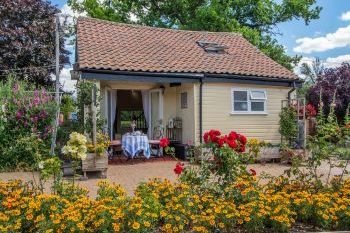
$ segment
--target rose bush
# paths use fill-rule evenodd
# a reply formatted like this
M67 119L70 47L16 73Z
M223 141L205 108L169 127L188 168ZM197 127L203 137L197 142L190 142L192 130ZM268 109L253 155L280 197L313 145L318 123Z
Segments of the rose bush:
M247 141L247 137L232 130L228 135L224 135L218 130L211 130L204 133L203 140L204 138L204 144L200 146L202 153L200 160L200 165L199 167L195 164L185 167L183 174L180 178L182 182L196 185L199 184L204 189L210 188L219 193L238 178L239 176L247 174L246 164L253 159L249 153L245 153Z

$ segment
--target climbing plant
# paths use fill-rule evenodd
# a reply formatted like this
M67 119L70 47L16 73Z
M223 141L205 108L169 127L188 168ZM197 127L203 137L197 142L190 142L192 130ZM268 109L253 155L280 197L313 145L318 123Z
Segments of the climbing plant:
M291 144L294 139L296 139L298 131L297 120L297 114L296 109L290 106L288 106L282 108L280 115L279 127L279 131L282 137L283 137Z

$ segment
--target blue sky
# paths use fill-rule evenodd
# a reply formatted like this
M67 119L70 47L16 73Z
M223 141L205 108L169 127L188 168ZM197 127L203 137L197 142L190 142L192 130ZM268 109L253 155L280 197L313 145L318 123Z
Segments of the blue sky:
M317 57L328 62L330 66L333 65L338 64L343 61L350 61L350 0L318 0L318 5L324 7L320 15L320 19L312 21L309 25L305 25L303 21L299 21L295 20L278 25L279 32L283 35L277 35L276 38L282 45L286 47L287 54L292 55L302 55L305 61L307 61ZM52 3L56 4L60 8L65 8L67 11L66 0L52 0Z

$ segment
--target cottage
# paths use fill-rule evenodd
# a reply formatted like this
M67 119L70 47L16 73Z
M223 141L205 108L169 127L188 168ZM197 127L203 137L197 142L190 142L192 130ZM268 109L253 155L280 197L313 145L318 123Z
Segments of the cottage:
M77 25L76 64L75 69L79 74L79 78L95 82L99 89L102 100L100 105L101 115L106 118L111 139L124 133L129 127L128 118L133 118L137 123L136 127L155 138L156 129L164 128L164 132L172 139L184 142L200 142L204 132L210 129L218 129L226 133L233 129L250 137L254 137L273 143L280 143L279 124L279 115L281 108L281 101L287 99L295 88L302 84L297 76L265 55L239 34L235 33L221 32L187 31L124 24L89 18L79 18Z

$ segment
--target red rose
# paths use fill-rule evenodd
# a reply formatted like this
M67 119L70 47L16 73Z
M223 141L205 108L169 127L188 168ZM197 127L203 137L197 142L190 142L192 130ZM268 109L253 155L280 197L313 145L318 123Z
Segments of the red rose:
M209 143L209 132L206 132L203 137L204 139L204 141L206 144Z
M168 138L163 138L161 139L160 140L160 147L163 147L164 148L168 146L169 144L170 143Z
M241 145L239 149L239 152L245 152L245 148L246 150L245 145Z
M238 138L238 134L234 131L231 131L228 136L229 140L236 140Z
M184 168L183 169L184 164L179 162L178 162L175 167L174 169L174 173L177 175L180 175L182 172Z
M219 138L218 138L221 134L221 132L217 130L210 130L209 133L211 142L215 142L215 143L217 142Z
M247 142L247 138L243 135L239 135L238 139L242 145L245 145Z
M237 146L237 144L235 140L227 140L227 144L228 144L230 148L235 149Z
M252 176L256 176L256 171L254 169L250 169L251 174Z
M220 137L217 142L218 146L221 147L226 143L227 137L225 136L221 137Z

